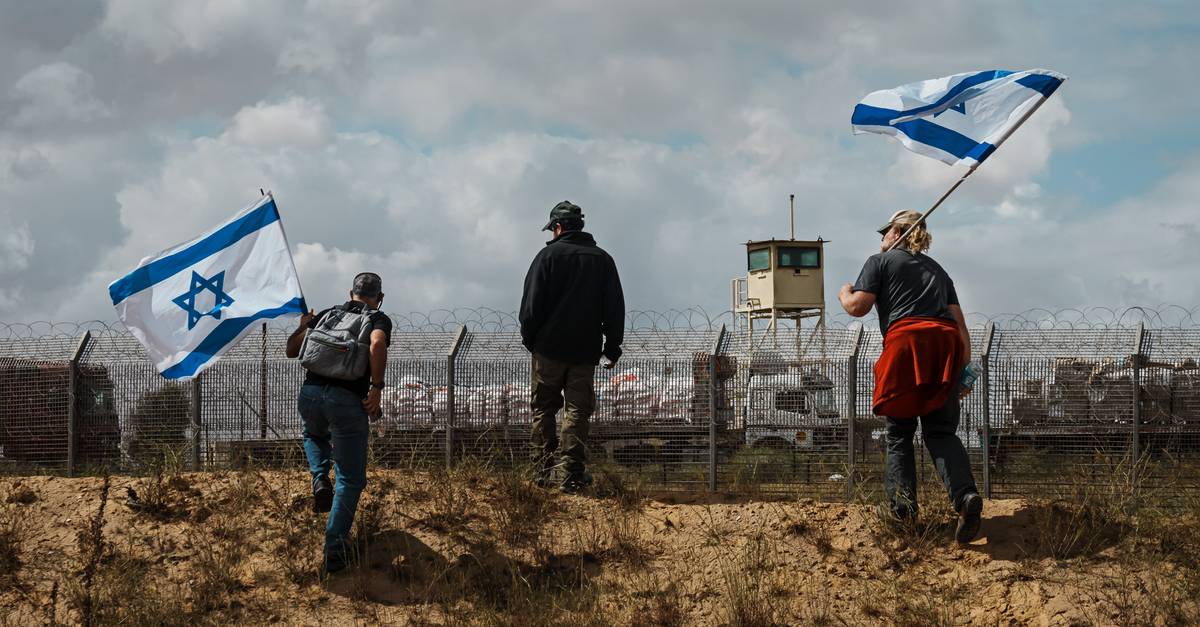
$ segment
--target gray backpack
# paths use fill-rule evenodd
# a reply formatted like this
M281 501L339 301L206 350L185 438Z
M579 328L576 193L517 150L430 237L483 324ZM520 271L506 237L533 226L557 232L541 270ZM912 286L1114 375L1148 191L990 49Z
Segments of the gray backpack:
M370 335L373 329L370 317L379 311L364 308L360 314L338 306L327 312L307 334L301 349L301 365L309 371L322 376L342 380L356 380L366 375L369 364Z

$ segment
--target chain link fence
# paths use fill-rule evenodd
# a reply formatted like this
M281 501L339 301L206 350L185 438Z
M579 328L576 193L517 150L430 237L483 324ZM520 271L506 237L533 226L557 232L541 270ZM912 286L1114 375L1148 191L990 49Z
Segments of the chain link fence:
M596 369L596 409L590 424L590 458L646 483L668 489L773 492L836 499L881 489L884 423L870 411L874 364L883 346L874 322L832 318L824 325L775 330L737 328L731 315L686 311L630 313L623 357L614 370ZM1079 481L1171 492L1200 489L1200 319L1195 309L1035 312L972 321L973 353L985 366L974 393L963 401L959 436L968 447L980 487L996 497L1030 495ZM263 325L194 381L175 383L161 379L135 339L120 326L41 324L0 326L0 467L7 472L143 472L165 462L199 469L303 465L302 430L295 402L305 371L283 354L288 327ZM448 467L476 458L501 467L520 467L529 457L531 359L521 344L513 316L485 309L395 317L381 418L372 424L372 463L392 467ZM927 458L921 459L924 481L937 481Z

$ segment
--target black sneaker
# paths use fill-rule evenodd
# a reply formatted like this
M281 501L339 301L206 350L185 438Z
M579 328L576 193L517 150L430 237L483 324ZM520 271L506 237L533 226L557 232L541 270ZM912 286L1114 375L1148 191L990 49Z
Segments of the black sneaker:
M330 481L327 477L320 477L313 483L313 511L317 513L326 513L331 511L334 493L333 487Z
M570 473L564 480L560 489L564 494L578 494L593 484L593 478L589 473L583 472L578 473Z
M959 519L955 534L956 541L962 544L968 543L975 539L981 528L981 515L983 507L983 499L978 493L971 493L964 497L959 514Z

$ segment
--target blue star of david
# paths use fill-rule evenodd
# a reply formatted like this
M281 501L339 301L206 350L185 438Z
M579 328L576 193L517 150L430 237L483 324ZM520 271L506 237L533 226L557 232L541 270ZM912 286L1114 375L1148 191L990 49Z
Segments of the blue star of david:
M953 110L958 112L966 116L965 105L965 100L964 100L948 108L938 112L933 117L935 118L949 110Z
M218 273L209 279L204 278L193 270L189 291L173 299L173 302L188 313L188 330L193 329L200 319L205 316L211 316L215 319L221 319L221 310L233 303L234 299L223 291L224 271ZM205 290L211 291L215 297L215 304L210 310L203 312L197 311L195 307L196 297Z

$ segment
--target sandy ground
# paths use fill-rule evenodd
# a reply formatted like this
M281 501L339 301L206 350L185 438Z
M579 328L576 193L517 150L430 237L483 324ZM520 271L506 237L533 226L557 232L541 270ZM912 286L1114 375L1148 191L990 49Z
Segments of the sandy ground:
M0 582L0 624L77 623L90 560L96 569L90 586L97 623L184 623L390 624L1114 624L1141 618L1168 625L1173 614L1162 603L1188 604L1186 577L1167 560L1136 558L1140 548L1094 542L1087 552L1060 559L1035 506L1018 500L989 500L980 538L965 547L952 542L952 520L941 501L927 498L923 516L934 520L917 530L890 531L867 505L807 501L761 501L719 495L648 495L613 482L597 486L602 496L567 496L486 474L422 474L402 471L373 471L357 519L362 558L356 567L326 578L318 575L323 516L311 513L304 472L186 474L155 478L111 477L98 544L84 531L97 519L104 479L90 478L0 477L0 503L21 528L17 568Z

